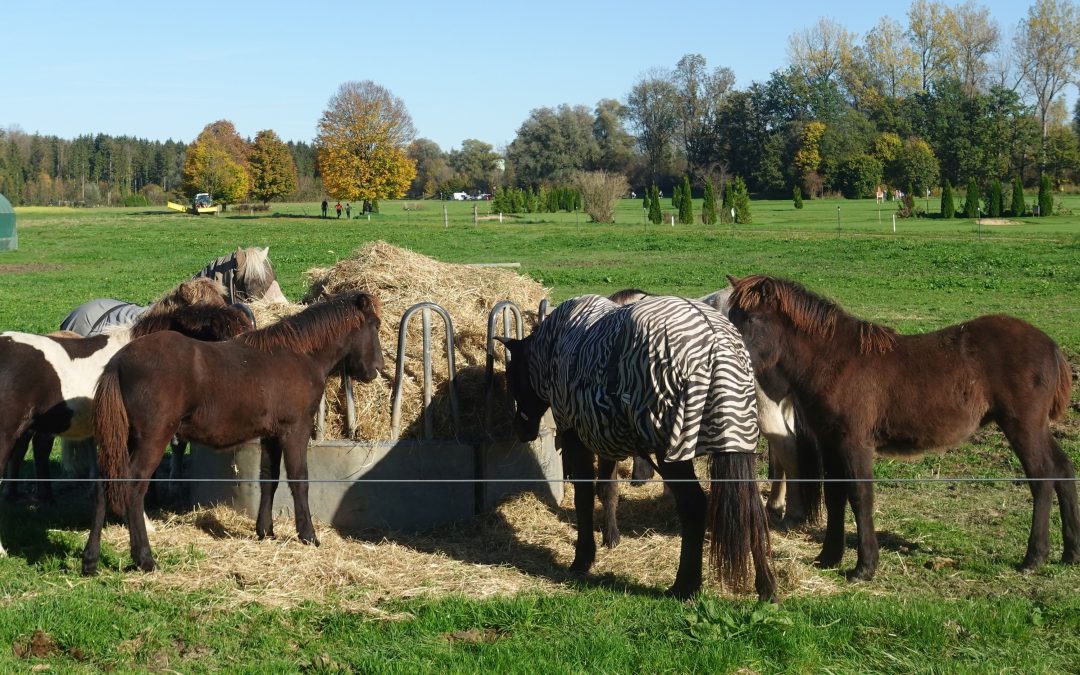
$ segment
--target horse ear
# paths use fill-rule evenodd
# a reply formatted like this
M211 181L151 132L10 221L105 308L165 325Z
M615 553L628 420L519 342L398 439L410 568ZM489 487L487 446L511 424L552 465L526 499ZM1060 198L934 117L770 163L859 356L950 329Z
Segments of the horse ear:
M725 275L729 283L729 285L734 286L739 280L739 278L729 274Z
M512 352L519 346L522 341L517 339L510 338L506 336L493 336L494 339L504 345Z

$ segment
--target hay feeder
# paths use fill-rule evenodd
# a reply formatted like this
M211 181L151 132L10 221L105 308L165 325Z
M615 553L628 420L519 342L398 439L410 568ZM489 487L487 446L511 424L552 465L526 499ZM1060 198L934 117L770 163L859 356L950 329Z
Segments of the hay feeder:
M469 438L459 433L458 390L454 364L454 330L450 314L435 302L416 303L403 314L399 324L390 438L381 440L326 440L324 415L316 422L316 438L308 445L309 503L314 516L346 534L375 529L416 531L464 519L492 510L508 496L529 490L554 507L562 500L562 464L555 447L554 424L547 415L538 440L522 444L492 421L506 416L504 407L496 403L495 334L501 317L502 335L523 336L522 312L512 301L500 301L489 312L483 400L475 403L484 407L485 433ZM258 510L260 450L257 440L223 451L195 444L192 448L192 502L201 505L224 504L254 517ZM409 322L419 313L423 326L424 434L422 438L401 438L400 417ZM437 438L432 419L431 316L442 318L449 375L446 391L451 405L454 432L451 437ZM292 515L292 500L283 468L274 504L274 518ZM349 432L355 428L356 418L351 384L343 377Z

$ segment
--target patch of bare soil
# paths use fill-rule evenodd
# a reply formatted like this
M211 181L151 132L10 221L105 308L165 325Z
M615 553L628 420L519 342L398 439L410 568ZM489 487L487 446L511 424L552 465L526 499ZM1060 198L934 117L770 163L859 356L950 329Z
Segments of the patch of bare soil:
M21 274L39 272L47 272L59 270L64 267L56 263L42 264L38 264L0 264L0 274Z
M1008 219L998 218L984 218L979 221L984 225L1016 225L1023 224L1019 221L1013 221Z

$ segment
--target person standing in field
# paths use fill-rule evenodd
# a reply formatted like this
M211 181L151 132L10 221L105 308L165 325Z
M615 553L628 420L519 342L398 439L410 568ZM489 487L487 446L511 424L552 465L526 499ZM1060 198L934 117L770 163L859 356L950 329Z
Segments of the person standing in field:
M351 219L351 203L347 202L345 207L346 217L347 219Z
M340 202L341 201L338 201L335 206L337 217L339 219L340 219L342 212L342 206Z
M321 204L322 217L325 218L327 217L328 206L328 202L324 199Z

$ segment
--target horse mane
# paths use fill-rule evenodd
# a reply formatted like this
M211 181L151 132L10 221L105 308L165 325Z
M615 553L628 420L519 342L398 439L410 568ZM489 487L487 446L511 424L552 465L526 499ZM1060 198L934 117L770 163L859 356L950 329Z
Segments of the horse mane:
M299 313L283 318L276 324L240 335L236 339L260 351L270 351L281 347L299 353L305 353L319 348L329 341L362 325L366 320L365 313L371 311L377 319L381 314L381 304L375 296L359 291L353 291L333 296L326 300L309 306Z
M148 314L166 314L182 307L201 304L221 307L227 304L227 291L222 283L207 277L198 277L183 282L168 292L151 304L147 311Z
M239 306L219 306L207 304L196 304L178 308L167 313L146 313L131 326L130 335L133 339L164 330L171 330L201 340L211 341L225 340L252 329L252 321L248 314Z
M269 247L257 247L239 248L235 254L237 277L242 278L248 282L265 282L272 281L273 272L268 257Z
M860 354L887 353L895 347L897 333L894 329L857 318L847 313L834 302L810 291L800 284L790 280L762 275L752 275L732 281L733 288L729 301L731 307L749 311L770 302L791 321L796 329L809 335L822 338L832 338L839 324L849 326L857 334Z

